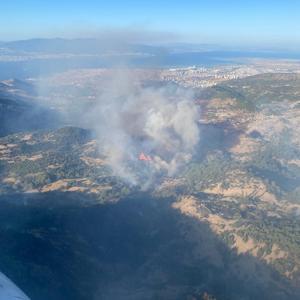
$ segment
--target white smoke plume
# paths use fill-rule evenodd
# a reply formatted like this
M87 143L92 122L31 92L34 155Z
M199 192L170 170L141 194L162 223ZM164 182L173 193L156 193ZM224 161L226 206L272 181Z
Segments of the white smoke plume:
M194 102L192 93L176 87L146 87L129 71L124 69L112 73L98 97L96 105L92 107L86 116L89 124L97 133L101 152L106 156L114 172L134 184L138 184L138 179L141 172L150 179L160 173L166 174L170 176L174 175L179 168L191 159L194 149L199 139L199 131L197 121L199 117L198 109ZM150 159L146 161L139 161L140 152Z

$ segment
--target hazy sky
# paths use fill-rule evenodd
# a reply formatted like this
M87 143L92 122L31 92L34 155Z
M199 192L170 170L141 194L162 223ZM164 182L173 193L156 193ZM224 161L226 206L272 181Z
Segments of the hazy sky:
M95 36L98 32L109 29L161 31L174 33L183 40L210 43L261 44L300 45L300 0L294 0L184 0L151 0L147 1L139 0L119 0L115 1L89 0L82 1L70 0L53 0L49 1L35 0L0 0L0 40L9 40L40 37L58 37Z

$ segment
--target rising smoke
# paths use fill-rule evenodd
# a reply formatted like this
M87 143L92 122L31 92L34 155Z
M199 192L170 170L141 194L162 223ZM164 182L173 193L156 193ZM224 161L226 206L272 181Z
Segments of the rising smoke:
M199 131L197 121L199 117L198 109L193 100L193 94L189 91L173 86L166 86L160 87L146 86L130 72L123 69L113 73L97 99L96 103L84 117L88 119L89 126L96 131L99 142L100 152L104 154L115 173L128 180L133 184L138 183L139 174L142 173L150 179L160 172L170 176L174 175L181 166L190 160L194 149L199 139ZM144 153L149 159L145 161L138 161L140 153Z

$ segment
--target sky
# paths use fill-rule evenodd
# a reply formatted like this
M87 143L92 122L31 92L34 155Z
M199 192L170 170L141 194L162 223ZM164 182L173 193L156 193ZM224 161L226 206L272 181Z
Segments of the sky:
M53 0L49 1L33 0L0 0L0 40L10 40L49 37L94 37L104 31L120 31L124 32L143 31L155 33L152 39L189 41L200 43L274 45L300 45L300 0L294 0L189 0L151 0L147 1L139 0L119 0L115 1L89 0L82 1L70 0Z

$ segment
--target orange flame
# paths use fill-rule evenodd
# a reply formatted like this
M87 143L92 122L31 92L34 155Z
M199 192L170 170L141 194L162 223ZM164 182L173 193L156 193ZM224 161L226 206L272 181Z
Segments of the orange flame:
M139 160L144 161L152 161L152 158L150 156L146 155L142 152L141 152L139 156Z

